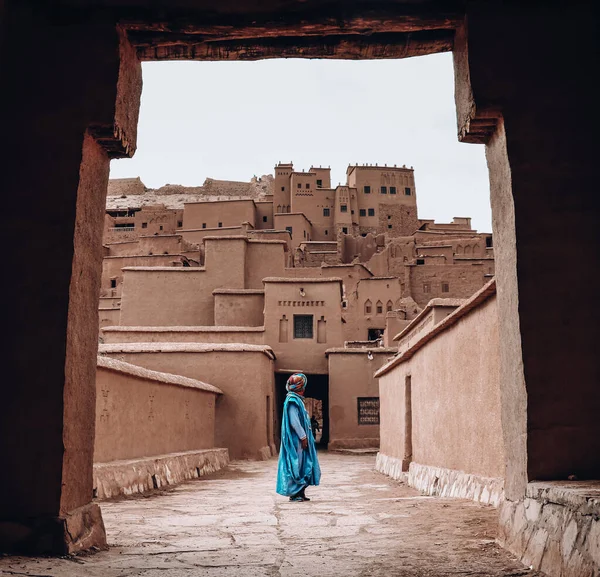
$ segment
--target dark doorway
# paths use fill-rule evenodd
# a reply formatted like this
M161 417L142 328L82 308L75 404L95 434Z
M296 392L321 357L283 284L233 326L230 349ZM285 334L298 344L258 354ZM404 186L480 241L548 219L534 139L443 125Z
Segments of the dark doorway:
M307 399L315 399L320 402L321 414L316 417L322 416L319 422L321 428L320 435L317 435L318 443L318 447L326 449L329 441L329 380L328 375L314 374L306 374L308 381L305 395ZM286 394L286 382L291 373L275 373L276 404L275 421L276 442L278 446L280 442L280 435L282 418L283 406ZM307 406L311 403L306 403Z

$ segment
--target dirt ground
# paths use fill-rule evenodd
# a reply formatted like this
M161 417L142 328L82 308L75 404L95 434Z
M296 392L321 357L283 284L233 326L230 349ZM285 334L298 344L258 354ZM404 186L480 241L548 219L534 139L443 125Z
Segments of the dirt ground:
M265 462L235 462L227 469L216 474L147 496L101 503L110 547L108 551L58 559L0 557L0 576L25 575L33 577L234 577L319 577L374 576L383 577L516 576L540 577L544 574L526 568L495 543L497 510L466 501L427 497L374 471L374 457L321 453L322 485L306 490L311 502L297 503L275 494L276 460Z

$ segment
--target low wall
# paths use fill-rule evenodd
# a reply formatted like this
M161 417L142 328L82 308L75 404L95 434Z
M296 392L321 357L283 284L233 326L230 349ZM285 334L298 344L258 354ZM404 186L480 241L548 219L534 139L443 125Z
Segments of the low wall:
M99 357L96 378L97 399L96 404L96 430L94 450L94 462L99 463L179 452L214 448L215 428L215 399L222 394L218 388L190 378L150 370L111 358Z
M155 342L182 343L186 342L195 343L229 343L264 344L264 327L218 327L214 326L202 327L141 327L119 326L104 326L101 333L104 343L150 343Z
M101 329L106 326L117 325L120 320L120 308L105 308L107 307L98 309L99 321L99 328Z
M500 543L514 554L526 565L545 572L551 577L598 577L600 573L600 481L554 481L550 482L532 482L528 484L525 498L521 501L503 501L500 507Z
M115 461L108 463L94 463L93 478L94 496L98 499L105 499L123 495L142 493L166 486L173 485L214 472L226 466L229 461L228 450L218 448L163 455L144 459L124 460Z
M213 291L214 299L214 317L216 326L236 326L259 327L264 325L264 291L253 289L218 289Z
M231 344L163 343L138 343L104 344L99 346L99 353L157 371L175 373L214 384L225 393L216 402L215 446L228 448L232 459L248 458L252 459L268 457L275 448L273 432L274 415L273 410L274 388L274 355L270 347L262 345Z

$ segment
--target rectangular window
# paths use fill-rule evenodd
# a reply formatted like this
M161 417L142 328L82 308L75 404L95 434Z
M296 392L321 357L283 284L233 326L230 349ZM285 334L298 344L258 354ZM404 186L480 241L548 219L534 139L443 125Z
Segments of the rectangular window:
M285 186L282 186L281 189L281 191L285 191Z
M347 207L348 206L344 204L340 206L340 209L342 213L346 213L348 209Z
M322 181L321 179L317 179L316 182L317 188L322 188Z
M324 208L323 211L323 216L325 217L329 217L330 215L330 209L328 208Z
M387 219L390 220L391 220L391 215L387 215Z
M117 284L117 280L115 279L111 279L110 283L110 287L112 288L116 288Z
M424 283L423 286L423 292L426 293L430 293L430 284L428 283Z
M303 338L308 339L313 339L313 315L294 315L294 338L299 339Z
M301 183L297 183L297 188L301 188Z
M381 186L381 194L387 194L387 187L385 186Z
M207 225L206 223L202 223L202 227L204 230L207 226Z
M425 263L425 259L416 259L416 264L419 265L424 265Z
M348 231L347 227L342 227L342 231L345 235L346 233L347 235Z
M368 211L368 216L375 216L375 209L373 208L369 208Z
M409 187L405 187L405 195L411 195L411 188Z
M222 227L223 226L222 222L219 222L218 225L218 227Z
M293 230L292 226L286 226L286 230L290 232L290 234L293 234Z
M308 189L310 188L310 184L308 183L306 183L305 188Z
M265 224L268 220L267 216L263 216L263 221Z
M357 397L358 413L358 425L380 425L379 397Z
M360 209L359 212L359 216L364 217L366 216L366 210L364 209Z
M325 235L328 235L328 231L326 228L325 233Z
M445 282L442 282L441 287L443 293L448 293L449 291L449 283Z
M180 228L183 226L183 222L181 221L177 221L177 227Z
M392 229L392 224L388 224L387 228L390 229Z
M366 194L370 194L371 191L370 186L366 185L364 187L364 193Z
M147 228L148 224L147 222L143 222L142 224L142 228Z
M396 193L396 187L394 186L390 186L390 194L395 195Z

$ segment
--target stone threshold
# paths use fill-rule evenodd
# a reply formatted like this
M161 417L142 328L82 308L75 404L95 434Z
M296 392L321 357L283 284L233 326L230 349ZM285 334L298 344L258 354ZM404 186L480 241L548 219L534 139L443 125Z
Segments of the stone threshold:
M141 494L167 486L172 486L219 470L228 465L229 461L228 448L215 448L202 450L168 454L156 456L94 464L93 475L94 498L99 500L113 498L126 495Z

